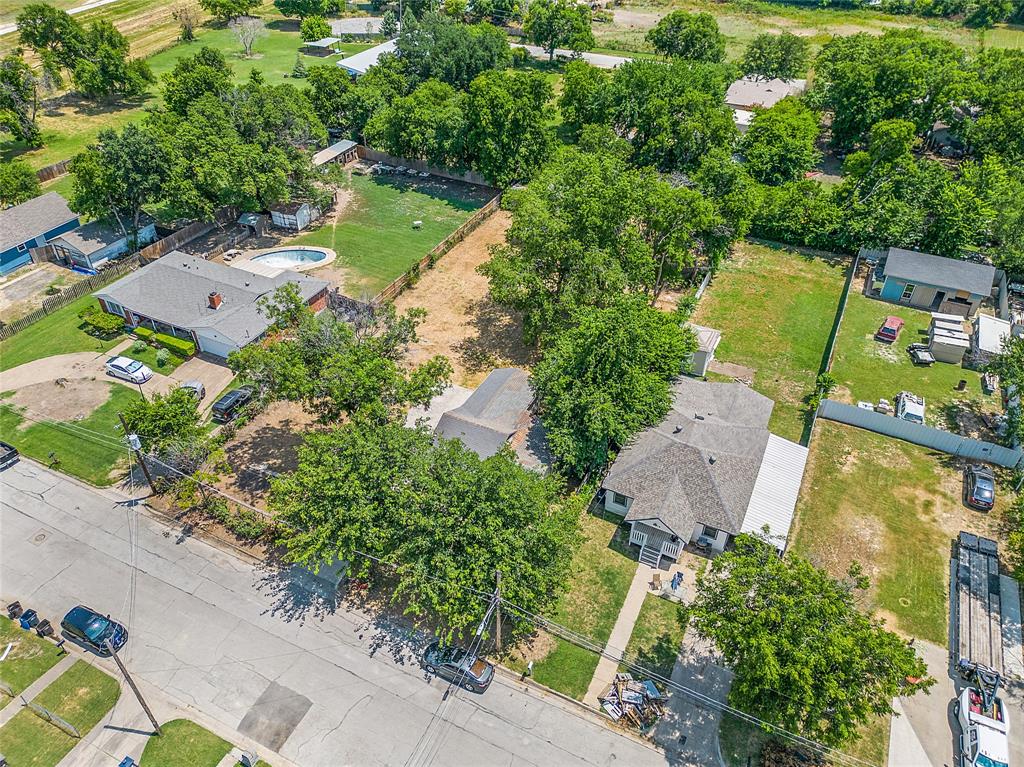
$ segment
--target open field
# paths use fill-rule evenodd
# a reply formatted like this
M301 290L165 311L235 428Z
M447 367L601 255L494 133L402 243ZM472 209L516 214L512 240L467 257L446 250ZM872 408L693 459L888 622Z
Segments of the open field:
M154 767L214 767L231 751L231 744L190 720L179 719L162 724L163 736L149 738L140 763Z
M632 661L662 677L670 678L683 641L684 626L681 620L679 604L650 593L644 597L644 601L632 631L626 650L627 654ZM627 671L626 667L620 667L620 671Z
M335 214L328 214L318 228L300 235L288 244L334 248L338 258L332 267L341 267L345 275L342 291L354 298L371 297L406 271L466 220L493 195L493 190L432 177L428 179L414 179L402 176L378 176L347 174L340 194L344 199ZM413 227L414 220L423 222L419 230Z
M0 616L0 647L6 647L9 642L14 644L0 667L0 679L12 688L14 694L18 695L59 661L61 657L60 652L54 643L39 637L33 632L24 630L14 621L4 616ZM6 697L0 696L0 707L10 700Z
M806 397L811 394L834 319L848 266L847 259L827 260L802 254L792 249L740 241L733 256L726 261L702 298L693 318L694 322L722 330L722 340L715 354L716 360L753 369L753 388L776 402L769 426L772 432L794 441L800 441L804 433L807 415Z
M95 299L88 295L80 298L31 325L17 334L0 342L0 372L28 362L59 354L88 351L94 351L98 354L107 351L123 339L123 333L105 340L88 334L84 329L84 323L78 318L78 313L91 304L95 303Z
M607 642L633 579L637 563L628 553L627 536L618 529L619 518L601 513L585 513L581 521L581 530L584 540L575 555L569 576L569 589L562 597L552 620L603 644ZM527 660L534 660L534 680L582 701L598 663L598 654L541 632L530 646L521 648L523 654L512 658L508 665L518 671L524 670Z
M738 59L751 40L761 32L779 33L786 31L808 38L814 53L834 35L848 35L860 32L880 34L889 29L914 27L949 40L967 48L976 48L981 45L1017 48L1024 48L1024 25L1001 25L982 34L953 20L891 15L863 8L854 10L835 8L802 7L754 0L672 0L664 5L647 2L628 3L615 9L613 23L594 24L593 29L597 43L603 52L651 51L643 36L663 16L675 9L697 12L705 11L714 15L722 32L727 37L727 55L729 59Z
M948 642L948 561L951 543L960 529L995 537L1001 514L1012 502L1010 489L999 483L995 511L986 514L966 508L962 502L962 466L953 457L857 428L819 419L816 425L791 542L792 549L840 578L854 561L861 563L872 584L865 605L887 620L891 627L910 637L921 637L945 647Z
M78 660L32 701L56 714L74 726L84 737L115 704L120 694L119 684L115 679L83 660ZM13 767L55 767L79 741L25 708L20 711L0 729L0 751Z
M428 314L418 331L419 341L410 349L409 364L418 364L437 354L447 356L454 368L453 383L474 388L493 368L505 366L530 366L535 351L523 346L521 321L515 314L495 304L488 296L488 279L475 270L489 259L489 246L503 241L510 218L506 212L498 210L440 259L435 266L424 273L418 282L396 298L395 305L400 312L415 307L427 308Z
M172 22L168 29L154 19L170 15L170 5L155 5L151 0L118 0L118 2L77 16L80 21L86 21L94 14L126 14L123 20L111 19L130 37L133 55L145 56L158 80L151 88L148 96L137 101L98 105L69 96L54 100L41 113L38 122L43 135L44 147L32 149L7 137L0 141L0 159L11 159L19 156L36 169L73 156L84 149L102 129L119 129L143 116L146 108L159 104L160 77L171 71L179 58L191 56L206 45L222 51L233 69L237 82L245 81L253 70L260 70L269 84L290 82L304 88L304 81L290 78L301 43L295 22L284 20L270 5L264 14L268 21L266 35L255 42L253 58L246 59L241 54L241 46L230 29L208 25L197 30L196 41L187 44L175 42L177 31ZM364 50L369 44L342 44L343 53L332 57L301 56L306 66L335 62L342 56ZM137 25L144 37L135 39L131 32ZM130 8L135 8L138 15L130 16ZM57 191L67 191L66 182ZM0 42L7 42L12 36L5 36Z
M51 453L59 462L59 470L97 486L109 486L117 480L116 469L126 462L126 448L121 445L122 436L118 428L117 413L141 396L135 389L119 384L99 382L109 390L109 398L85 418L57 425L35 422L40 416L36 413L27 414L16 406L0 400L0 439L13 445L23 454L45 464L51 464Z
M1002 411L999 393L985 394L981 387L981 373L956 365L938 362L928 367L914 365L904 347L913 342L927 342L930 313L869 298L859 291L860 277L854 281L838 337L832 371L838 385L832 397L852 404L859 400L877 402L880 397L893 402L898 391L907 390L926 398L926 423L970 436L993 439L984 426L976 421L979 414L995 415ZM905 324L896 342L890 345L875 341L873 336L888 315L900 316ZM959 380L967 381L965 391L956 391ZM958 423L958 419L972 418L972 422Z

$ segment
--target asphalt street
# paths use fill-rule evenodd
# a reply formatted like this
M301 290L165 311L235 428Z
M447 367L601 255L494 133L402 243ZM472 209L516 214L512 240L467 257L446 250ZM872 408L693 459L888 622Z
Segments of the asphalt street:
M666 756L606 727L599 719L566 702L499 676L483 696L462 692L443 701L444 683L426 678L417 664L409 634L335 607L328 589L309 588L313 580L257 566L170 528L112 494L95 491L25 460L0 474L0 598L18 599L54 620L81 602L124 622L131 636L122 657L136 676L178 708L192 710L259 743L268 756L277 753L301 767L353 765L631 765L665 765ZM118 705L113 718L131 707Z

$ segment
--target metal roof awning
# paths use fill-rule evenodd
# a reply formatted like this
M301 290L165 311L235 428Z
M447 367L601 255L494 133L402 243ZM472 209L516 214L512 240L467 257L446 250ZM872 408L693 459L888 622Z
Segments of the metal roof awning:
M808 448L770 433L741 530L744 533L760 534L767 524L769 531L769 536L778 549L784 550L795 511L808 454Z

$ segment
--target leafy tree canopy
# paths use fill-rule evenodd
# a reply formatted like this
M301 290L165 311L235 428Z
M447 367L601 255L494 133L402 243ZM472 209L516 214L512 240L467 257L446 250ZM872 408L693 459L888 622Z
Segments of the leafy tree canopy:
M820 153L816 147L819 130L818 116L795 97L786 97L769 109L756 111L749 129L741 143L741 148L751 175L759 181L769 184L778 184L799 179L819 161Z
M167 395L155 394L148 399L137 399L125 408L123 413L129 432L139 435L145 451L159 453L172 446L187 446L203 439L206 434L198 412L198 400L192 393L178 388Z
M580 477L605 466L618 448L643 429L662 420L670 405L670 380L681 373L685 361L696 351L696 339L675 315L650 307L643 299L621 297L607 308L585 308L573 313L571 326L554 336L534 371L533 382L552 451L569 470Z
M398 423L375 425L357 421L324 433L309 433L300 449L298 471L273 481L270 504L284 524L283 542L290 558L313 568L336 559L350 561L352 570L361 575L376 572L393 579L392 599L404 603L408 614L441 618L440 633L447 638L474 629L488 607L474 592L493 591L496 570L502 571L502 596L532 612L547 612L563 589L582 507L581 496L563 498L561 481L520 468L508 448L483 461L456 440L435 441L426 429L409 429ZM509 613L513 633L532 629ZM362 553L382 559L386 566L374 568Z
M35 171L23 160L17 159L8 162L0 163L0 209L20 204L41 194L41 188Z
M833 747L853 742L860 727L879 716L890 716L893 697L924 691L934 683L925 664L905 641L857 608L858 593L868 586L856 567L851 569L851 581L838 581L804 559L791 554L781 558L773 546L751 535L737 536L734 550L713 559L710 570L698 578L696 597L688 612L697 634L714 642L735 675L729 694L729 704L790 730Z
M435 165L456 167L461 164L464 155L465 113L465 95L445 83L435 80L427 80L416 88L409 96L399 98L373 115L365 130L366 138L373 146L400 157L423 159Z
M668 56L711 63L719 63L725 60L725 38L720 31L714 16L706 12L692 13L682 10L676 10L663 17L647 34L646 38L658 52Z
M81 57L75 62L72 77L75 87L86 97L92 99L133 98L142 95L150 83L154 82L154 76L144 59L129 59L129 45L127 39L109 21L94 21L86 28Z
M77 60L84 55L85 43L83 29L69 14L46 3L29 3L16 16L20 43L35 51L45 62L60 68L73 69Z
M595 42L591 27L591 13L590 8L568 0L531 0L526 15L523 27L524 32L531 42L543 48L549 55L549 60L553 60L555 50L559 48L567 48L574 51L586 50L594 46Z
M460 90L467 88L472 80L485 71L506 68L512 60L506 34L489 23L469 25L460 23L442 14L427 12L414 24L406 24L398 38L397 51L405 73L415 83L435 78Z
M200 6L217 19L220 23L224 24L238 17L250 15L261 5L261 0L199 0Z
M300 37L305 41L315 41L332 36L332 29L330 24L324 16L320 15L309 15L302 19L300 26Z
M312 16L325 16L327 12L327 4L326 0L274 0L274 6L285 16L289 16L298 17L303 19Z
M204 46L195 56L178 58L173 70L165 75L163 79L164 100L168 109L184 117L191 104L207 93L219 96L227 92L232 84L233 73L222 53L217 49Z
M0 132L8 132L16 139L34 147L42 145L41 133L36 122L36 115L39 104L39 93L40 83L31 68L20 56L13 54L0 59Z
M787 32L779 34L763 33L756 36L745 50L741 65L744 74L768 80L777 78L786 79L802 78L806 75L809 59L809 43L806 38Z

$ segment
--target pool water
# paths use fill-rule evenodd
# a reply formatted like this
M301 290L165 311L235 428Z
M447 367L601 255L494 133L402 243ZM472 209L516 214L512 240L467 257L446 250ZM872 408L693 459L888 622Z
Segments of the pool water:
M255 256L251 260L271 267L288 269L323 261L328 255L323 251L308 249L282 249Z

